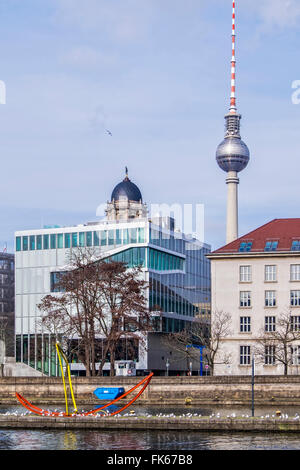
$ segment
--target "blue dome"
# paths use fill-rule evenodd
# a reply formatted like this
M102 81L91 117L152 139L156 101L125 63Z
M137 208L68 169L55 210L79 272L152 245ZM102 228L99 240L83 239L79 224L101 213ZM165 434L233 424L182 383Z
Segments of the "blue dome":
M116 201L120 199L120 197L125 197L130 201L138 202L142 201L142 196L140 191L138 187L133 183L129 180L128 176L126 176L126 178L114 188L113 193L112 191L111 201L115 200Z

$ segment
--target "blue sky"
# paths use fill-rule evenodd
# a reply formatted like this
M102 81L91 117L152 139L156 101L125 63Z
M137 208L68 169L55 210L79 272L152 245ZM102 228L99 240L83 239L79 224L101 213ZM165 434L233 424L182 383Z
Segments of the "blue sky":
M217 167L214 153L224 134L224 116L229 106L231 39L231 0L64 0L0 0L0 44L1 56L0 79L6 83L7 103L0 106L0 147L2 160L0 249L7 243L9 251L13 250L14 231L52 224L68 225L96 220L96 207L109 199L113 188L123 177L125 165L129 168L130 177L141 189L145 203L205 204L205 240L215 248L224 244L226 215L226 175ZM239 197L240 235L276 217L299 217L300 106L292 103L292 81L300 80L299 59L300 0L237 0L237 85L238 109L243 116L241 133L251 152L251 163L240 176ZM114 134L110 137L104 129L108 129Z

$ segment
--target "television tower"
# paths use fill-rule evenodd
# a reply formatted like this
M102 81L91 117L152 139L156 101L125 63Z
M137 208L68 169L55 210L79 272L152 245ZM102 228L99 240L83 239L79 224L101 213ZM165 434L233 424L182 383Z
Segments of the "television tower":
M219 167L227 173L226 183L228 188L227 203L227 215L226 238L226 245L238 238L238 186L239 182L238 173L246 168L249 161L250 155L247 145L241 140L240 131L240 125L241 115L237 113L236 100L236 57L235 53L236 39L235 14L236 0L233 0L232 29L232 49L231 72L231 93L229 113L225 117L225 137L222 143L217 147L216 158Z

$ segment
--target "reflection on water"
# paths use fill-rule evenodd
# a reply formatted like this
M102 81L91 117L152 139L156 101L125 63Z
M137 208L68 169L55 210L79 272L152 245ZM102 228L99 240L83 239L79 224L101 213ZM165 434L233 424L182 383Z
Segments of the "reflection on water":
M87 431L82 430L74 431L62 431L58 430L48 431L1 430L0 435L0 450L183 450L300 450L299 434L257 433L218 433L153 431L103 431L99 430Z
M117 450L296 450L300 449L300 435L296 433L235 433L213 432L159 431L91 430L0 430L0 450ZM219 412L222 417L234 413L239 416L252 414L250 408L232 407L197 407L191 406L179 408L174 407L165 407L135 406L134 410L136 415L148 413L154 415L161 413L165 414L172 413L179 415L190 412L207 416ZM260 407L255 410L256 417L268 414L272 415L278 408L274 407ZM17 407L0 406L0 413L4 414L8 412L20 414L24 412L23 408ZM293 416L300 411L298 407L280 407L281 412Z

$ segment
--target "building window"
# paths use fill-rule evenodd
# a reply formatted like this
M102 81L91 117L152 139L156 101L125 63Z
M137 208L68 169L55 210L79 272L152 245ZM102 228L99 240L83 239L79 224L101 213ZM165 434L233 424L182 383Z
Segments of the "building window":
M114 245L115 241L115 231L113 230L109 230L108 233L108 245Z
M294 251L300 251L300 240L294 240L292 243L291 250Z
M107 244L107 231L101 231L101 246L106 246Z
M56 249L56 234L51 234L50 237L50 243L51 249Z
M51 272L50 275L50 286L51 292L63 292L64 290L60 284L61 281L64 274L66 274L66 272Z
M291 331L300 331L300 316L293 316L295 315L291 316Z
M138 228L138 242L140 243L144 243L145 241L145 232L144 228Z
M278 246L278 241L267 241L265 247L264 251L276 251L276 250Z
M35 250L35 236L30 236L30 250L33 251Z
M300 264L292 264L290 267L290 281L300 281Z
M116 229L116 245L121 245L122 243L122 231L120 229Z
M252 271L251 266L240 266L240 282L251 282L252 280Z
M78 247L78 234L76 233L72 233L72 247Z
M16 237L16 251L21 251L21 237Z
M265 291L265 306L268 307L275 307L276 305L276 292L274 291Z
M300 306L300 290L294 290L290 292L290 305L293 306Z
M24 236L22 240L23 246L23 251L28 251L28 236Z
M63 234L57 234L57 247L58 249L62 249L63 247Z
M298 345L296 346L292 346L291 349L291 359L292 365L300 365L300 346Z
M268 282L276 281L277 279L277 269L276 265L266 265L265 268L265 281Z
M71 234L69 233L65 233L65 248L70 248L71 242Z
M268 345L266 346L265 347L265 365L274 365L275 363L275 346L273 345Z
M43 248L44 250L48 250L49 248L49 235L44 235L43 238Z
M276 330L276 317L274 316L266 316L265 319L265 331L268 332L275 332Z
M42 250L42 235L37 235L36 240L36 246L37 250Z
M130 243L137 243L137 228L131 228L130 231Z
M80 232L79 235L79 245L80 247L84 247L85 245L85 232Z
M250 346L240 346L240 365L250 365Z
M247 252L251 251L252 246L252 242L241 242L239 249L240 252Z
M251 332L251 317L240 317L240 332Z
M89 247L91 247L93 243L92 236L92 232L86 232L86 245Z
M240 294L240 307L251 307L251 292L249 291L241 291Z

